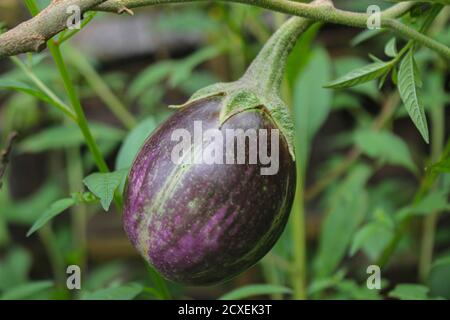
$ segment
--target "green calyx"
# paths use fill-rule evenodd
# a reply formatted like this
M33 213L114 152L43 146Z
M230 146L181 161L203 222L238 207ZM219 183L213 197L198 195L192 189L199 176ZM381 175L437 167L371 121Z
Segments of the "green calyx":
M288 56L295 44L299 36L310 26L312 22L304 18L293 17L284 24L269 40L247 70L245 74L238 80L234 82L224 83L218 83L199 90L184 104L170 107L175 108L183 108L195 102L214 97L221 97L222 101L222 108L220 116L220 125L232 116L250 109L260 108L266 111L273 120L286 140L288 145L291 156L295 161L294 142L294 127L289 109L279 96L280 89Z

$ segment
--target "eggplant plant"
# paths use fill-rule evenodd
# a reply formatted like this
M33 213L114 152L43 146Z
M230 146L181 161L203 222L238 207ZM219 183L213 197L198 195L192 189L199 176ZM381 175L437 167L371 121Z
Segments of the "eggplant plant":
M448 115L449 1L400 1L387 5L345 4L338 1L318 0L307 3L287 0L259 0L185 4L182 11L159 8L160 20L151 26L159 33L192 30L206 40L202 46L182 58L166 58L139 66L139 72L130 77L130 70L110 72L77 46L77 33L96 29L93 22L108 21L108 13L129 13L137 7L183 2L179 0L73 0L45 1L25 0L31 19L0 33L0 67L8 70L0 77L3 150L0 156L0 246L5 253L0 261L0 298L127 299L169 299L192 294L188 285L205 286L219 284L224 299L240 299L252 296L301 299L423 299L450 298L447 284L450 277L448 216L450 142L446 126ZM127 237L143 262L139 268L131 267L119 253L122 246L113 241L108 252L97 250L90 229L101 210L118 214ZM52 280L29 277L37 264L26 246L26 238L38 236L47 257ZM20 159L29 157L34 165L46 164L45 179L36 192L33 183L20 182ZM86 106L104 105L111 116L108 121L94 121L94 109ZM68 269L89 274L81 283L67 280ZM333 50L328 32L344 43L345 53ZM335 25L364 29L352 39ZM116 256L120 263L97 263L96 256ZM17 195L17 190L30 190L34 191L26 200ZM414 272L407 283L395 272ZM364 58L352 46L367 48ZM160 56L167 57L167 48L158 48Z

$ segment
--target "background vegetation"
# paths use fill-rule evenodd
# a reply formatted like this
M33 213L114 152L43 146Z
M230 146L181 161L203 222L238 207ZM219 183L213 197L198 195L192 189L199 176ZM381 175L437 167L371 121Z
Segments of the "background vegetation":
M141 142L172 112L165 106L183 102L196 90L214 82L234 80L240 76L275 29L287 19L285 15L250 6L222 2L153 7L136 10L135 16L116 16L104 13L88 14L79 33L68 31L59 34L44 52L0 59L0 145L9 157L0 191L0 299L106 299L237 298L252 297L330 299L423 299L450 298L450 228L448 195L450 191L450 149L448 120L450 103L448 61L431 51L382 31L363 31L342 26L317 24L302 36L290 57L283 86L283 98L291 107L296 122L299 186L289 225L274 249L256 266L229 282L213 287L186 287L165 281L141 259L128 242L121 224L121 191L125 175ZM450 46L449 7L420 3L402 17L404 23ZM2 1L0 15L4 27L12 27L47 5L49 1ZM82 271L82 290L66 289L66 266L79 265ZM334 1L337 7L360 12L375 2L382 7L393 5L383 1L343 1ZM382 290L369 290L366 285L369 265L381 266ZM86 127L92 132L91 142L86 134Z

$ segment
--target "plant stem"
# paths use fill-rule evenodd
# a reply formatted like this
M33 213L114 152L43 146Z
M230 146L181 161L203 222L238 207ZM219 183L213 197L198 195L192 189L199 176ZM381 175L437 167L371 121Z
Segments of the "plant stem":
M79 259L78 264L81 270L85 271L86 261L87 236L86 232L87 222L87 209L86 204L80 203L71 209L72 211L71 220L72 224L72 237L74 246L79 249ZM83 190L83 170L80 151L77 147L66 149L66 155L68 179L69 190Z
M53 40L49 40L47 45L51 53L64 84L64 86L76 115L76 122L80 129L91 152L95 162L99 170L104 173L109 171L105 161L96 143L90 130L83 110L72 80L70 76L59 47ZM40 12L34 0L26 0L25 4L32 15L35 16Z
M57 246L57 241L56 239L50 223L48 223L39 230L38 229L38 233L45 248L47 252L49 259L54 275L57 285L62 288L64 285L65 272L64 265L64 259L60 252Z
M424 218L423 225L423 230L419 262L419 281L425 282L429 272L432 262L435 232L438 216L438 212L433 212ZM431 110L432 135L431 158L433 163L437 161L443 149L445 133L445 114L443 105L437 104Z
M41 50L45 42L65 28L67 14L58 1L53 1L44 14L28 21L26 24L22 24L0 36L0 56L9 56L31 51L37 51ZM357 13L337 9L332 6L318 6L308 3L295 2L288 0L228 0L227 2L242 3L310 19L314 21L333 23L362 28L366 28L370 17L368 13ZM409 10L415 5L414 1L398 3L381 13L381 27L386 27L403 37L413 40L443 55L446 59L450 61L450 50L447 46L436 41L393 19L397 18ZM99 11L106 11L120 13L125 12L132 13L130 8L160 4L198 2L207 2L203 0L109 0L105 1L99 0L78 0L82 6L82 13L90 10ZM332 3L327 0L321 0L325 2Z
M107 165L97 145L89 128L88 123L73 83L71 79L66 65L61 54L60 48L54 44L52 40L49 40L48 46L57 67L62 78L64 85L66 91L73 108L77 116L77 123L84 137L89 149L100 172L104 173L109 172Z
M11 59L24 73L30 80L52 100L54 106L65 114L71 119L75 122L77 122L77 118L72 109L68 106L50 89L34 74L32 70L23 63L19 58L15 57L11 57Z
M407 229L413 217L408 217L401 224L397 229L394 237L386 247L378 260L376 264L383 268L389 260L389 259L394 252L398 244L402 238L404 233ZM421 201L428 193L433 187L438 175L435 171L432 170L426 174L421 183L421 185L415 196L413 201L413 205L415 205ZM450 157L450 139L449 139L445 148L438 161L441 161Z
M64 52L68 58L76 67L86 80L91 87L97 94L111 111L123 124L126 128L131 129L136 125L136 121L132 114L128 111L126 107L112 91L102 78L81 53L74 47L71 46Z
M299 37L313 22L303 18L293 17L279 28L276 32L268 41L249 67L248 68L243 78L256 84L264 92L269 92L277 95L280 89L288 56L292 50Z
M394 236L390 242L385 248L377 261L377 265L381 267L385 266L394 252L398 244L402 238L410 223L413 218L408 216L398 227ZM416 193L413 202L413 206L420 202L433 186L438 176L436 172L433 171L426 174L422 181L419 189ZM432 7L419 31L425 33L431 26L434 20L443 8L442 5L437 4ZM450 155L450 139L445 149L440 158L441 160L444 159ZM437 134L439 136L442 134L435 131L433 131L433 135ZM410 40L407 45L408 47L414 43ZM435 142L431 143L435 146L432 148L436 148ZM442 137L437 138L442 141L443 135ZM442 145L444 142L438 142ZM422 263L426 265L426 261ZM433 232L432 230L427 232Z

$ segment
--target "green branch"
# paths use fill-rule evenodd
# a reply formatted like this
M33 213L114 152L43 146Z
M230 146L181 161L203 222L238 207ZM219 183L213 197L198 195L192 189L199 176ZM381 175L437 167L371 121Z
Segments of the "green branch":
M60 0L51 4L37 16L21 24L0 36L0 57L33 51L39 51L43 49L47 40L65 29L67 19L71 16L64 10L69 5L78 4L83 14L89 10L121 13L126 12L132 14L131 8L163 4L197 2L207 2L205 0L77 0ZM371 16L366 13L358 13L341 10L333 7L331 1L327 1L330 5L322 6L286 0L230 0L226 2L242 3L292 15L303 17L316 21L346 25L352 27L367 28L367 23ZM415 41L437 52L450 61L450 49L444 45L422 34L394 19L402 15L414 6L415 1L400 2L381 13L381 26L389 29L401 36Z

